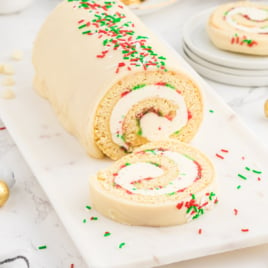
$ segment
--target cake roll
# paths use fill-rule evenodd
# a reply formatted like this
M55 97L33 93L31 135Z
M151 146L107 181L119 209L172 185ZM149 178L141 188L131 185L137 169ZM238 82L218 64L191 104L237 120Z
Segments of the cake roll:
M256 55L268 55L268 4L245 1L237 2L224 4L214 9L209 18L207 28L208 35L213 44L217 47L224 50L241 53Z
M214 167L209 159L197 149L185 143L172 139L162 141L156 141L148 143L136 149L131 153L114 162L111 166L104 170L99 171L97 175L90 178L90 197L93 207L108 218L121 223L130 225L153 226L167 226L183 224L199 218L214 206L218 201Z
M195 135L203 118L203 103L200 87L182 67L181 60L166 44L149 31L139 19L125 6L120 2L115 1L91 0L82 1L72 0L65 0L57 6L44 23L35 41L33 51L33 63L35 71L34 87L39 94L50 102L63 126L81 142L90 156L100 158L105 155L115 160L131 152L137 147L150 141L168 138L174 138L188 143Z

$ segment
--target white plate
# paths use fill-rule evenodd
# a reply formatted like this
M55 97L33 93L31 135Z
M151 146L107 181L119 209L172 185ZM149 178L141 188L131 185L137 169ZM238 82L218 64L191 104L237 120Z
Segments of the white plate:
M268 57L258 56L242 55L244 54L233 53L221 50L214 46L210 41L206 31L206 27L209 16L213 9L209 9L204 11L199 14L195 15L188 20L185 24L183 31L183 35L184 41L192 51L201 57L214 63L234 68L249 69L268 69Z
M249 70L236 68L228 67L222 66L224 65L215 64L204 59L200 57L196 54L184 43L183 46L183 50L186 52L187 56L195 62L202 66L206 67L209 69L217 71L223 73L240 76L244 76L242 77L249 76L254 77L254 80L258 79L259 76L263 77L268 76L268 69L266 70Z
M268 76L242 76L234 75L217 71L206 67L196 62L188 55L186 51L183 51L183 55L186 61L202 76L211 80L225 84L237 86L251 87L267 86L268 84Z
M173 4L174 3L178 1L179 0L144 0L144 1L138 4L132 4L127 6L137 15L143 15L155 12L160 9Z
M267 152L254 136L243 126L235 114L231 111L205 82L185 62L180 56L174 53L174 57L179 57L184 70L192 75L204 90L204 99L206 103L204 121L200 130L192 144L209 156L215 164L219 185L219 204L205 215L185 225L161 228L139 227L123 225L112 221L99 214L94 210L86 210L85 206L91 204L88 188L89 176L110 164L110 160L97 160L88 157L76 139L65 132L58 122L48 102L36 95L32 88L33 71L31 65L31 58L28 53L23 62L18 62L15 67L16 75L15 99L9 100L0 99L0 114L9 131L48 197L77 247L81 253L89 267L140 267L150 267L255 245L263 243L268 241L268 219L266 215L268 200L268 179ZM261 176L245 169L246 166L256 170L263 170ZM247 181L238 177L239 173L247 177ZM104 238L104 232L111 232L110 236ZM222 155L225 159L218 158L216 154ZM98 220L90 220L91 217L98 217ZM229 152L222 152L221 149L227 149ZM125 246L118 248L123 241ZM88 221L83 224L83 218ZM237 189L238 184L241 188Z

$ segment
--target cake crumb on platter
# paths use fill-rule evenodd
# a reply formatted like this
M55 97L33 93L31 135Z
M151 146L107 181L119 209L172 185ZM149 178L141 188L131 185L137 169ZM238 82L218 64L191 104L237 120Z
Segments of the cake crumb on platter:
M2 82L2 85L5 86L13 86L15 84L15 80L14 80L13 76L8 76L4 78Z
M19 61L23 59L23 51L16 49L18 50L14 50L11 55L11 57L10 55L11 59L16 60L14 61Z
M1 64L0 62L0 73L3 73L4 68L4 64Z
M15 94L13 90L9 88L6 89L3 90L3 92L2 90L0 95L2 99L13 99L15 98Z
M14 73L14 69L12 65L7 63L8 64L4 64L3 67L2 73L8 75L13 75Z

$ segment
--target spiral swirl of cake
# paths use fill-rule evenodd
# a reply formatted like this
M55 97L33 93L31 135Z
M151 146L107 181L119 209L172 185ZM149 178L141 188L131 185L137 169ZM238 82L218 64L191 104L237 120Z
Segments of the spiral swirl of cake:
M211 13L208 23L207 28L208 35L215 46L221 49L236 52L255 55L268 55L268 5L261 3L255 3L247 1L243 1L241 2L237 2L225 4L218 7Z
M195 136L203 117L203 107L201 91L199 86L183 68L179 57L164 43L147 29L139 19L120 2L115 1L93 0L80 1L74 0L65 0L52 12L42 27L35 42L33 52L33 63L35 71L34 87L40 95L48 99L64 127L83 144L90 156L100 158L105 155L115 160L133 151L136 147L151 141L168 138L172 138L187 142Z
M165 226L182 224L198 218L213 207L218 202L214 168L209 159L198 150L185 143L170 139L170 140L152 142L135 149L133 153L127 155L118 160L110 167L105 170L97 172L99 173L90 179L90 198L95 209L109 218L118 222L131 225L158 226Z

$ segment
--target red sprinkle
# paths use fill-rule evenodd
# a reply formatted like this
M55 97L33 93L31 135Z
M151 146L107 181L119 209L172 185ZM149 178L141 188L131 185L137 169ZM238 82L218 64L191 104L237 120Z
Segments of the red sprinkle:
M221 152L228 153L229 151L225 149L221 149Z
M165 86L166 86L167 83L165 82L158 82L154 85Z
M202 229L200 227L198 230L198 234L202 234Z
M236 208L233 210L234 212L235 217L238 213L238 210Z
M74 264L72 264L71 263L70 268L74 268Z
M225 159L224 158L222 155L216 154L216 158L217 157L221 159Z
M127 90L121 93L121 97L123 97L130 93L131 91L132 90Z
M249 229L245 228L244 230L244 228L240 230L243 232L249 232Z
M180 209L183 207L184 203L183 201L179 203L175 206L177 207L175 208Z
M191 112L189 111L191 110L186 111L188 112L188 120L192 119L192 117L193 117Z
M5 128L7 127L0 127L0 131L3 130L7 129Z

